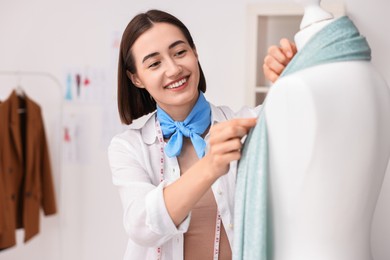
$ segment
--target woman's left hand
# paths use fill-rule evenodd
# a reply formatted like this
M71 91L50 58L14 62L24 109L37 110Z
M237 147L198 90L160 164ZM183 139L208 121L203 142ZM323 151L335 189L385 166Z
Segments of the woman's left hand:
M297 52L296 45L292 42L285 38L280 40L280 46L275 45L269 46L268 53L264 60L263 69L264 74L266 79L267 79L273 83L277 80L285 68Z

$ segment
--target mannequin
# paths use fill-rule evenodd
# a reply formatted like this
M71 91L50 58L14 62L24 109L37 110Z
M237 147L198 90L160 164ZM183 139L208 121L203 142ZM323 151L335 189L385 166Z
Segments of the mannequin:
M269 155L269 188L272 225L273 260L371 260L370 229L373 214L390 154L390 97L388 87L369 61L344 61L319 65L297 71L279 79L270 90L265 108L265 113L267 120ZM332 16L321 9L319 0L298 1L305 6L305 11L300 30L295 36L298 52L302 49L309 39L327 25L335 21Z

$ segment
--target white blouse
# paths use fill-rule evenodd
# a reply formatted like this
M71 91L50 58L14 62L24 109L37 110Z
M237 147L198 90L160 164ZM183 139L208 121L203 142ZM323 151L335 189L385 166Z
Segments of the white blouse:
M124 260L139 260L144 259L157 260L157 248L161 248L161 260L183 260L183 234L187 231L191 217L191 213L177 228L170 217L166 208L163 196L163 188L176 180L180 177L180 170L177 158L164 157L164 181L160 183L160 144L157 138L155 122L157 113L153 112L136 120L130 125L130 129L114 137L109 146L108 155L112 173L113 183L118 187L124 212L123 218L124 226L129 238ZM237 161L231 163L229 172L217 180L212 186L213 191L231 247L233 243L233 216L236 166ZM256 117L258 108L252 109L245 107L235 114L229 107L217 107L211 104L212 124L240 117ZM204 138L208 144L209 135Z

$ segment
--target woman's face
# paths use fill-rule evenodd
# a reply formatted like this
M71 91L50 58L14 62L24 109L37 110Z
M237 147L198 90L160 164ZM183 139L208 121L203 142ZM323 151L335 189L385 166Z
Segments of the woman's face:
M154 99L160 107L173 117L173 115L184 117L189 113L196 102L198 97L198 87L200 75L196 50L192 49L180 29L171 24L165 23L155 23L153 27L148 30L144 33L136 40L131 49L137 73L131 75L131 79L135 86L146 89ZM184 118L173 118L176 120L184 120Z

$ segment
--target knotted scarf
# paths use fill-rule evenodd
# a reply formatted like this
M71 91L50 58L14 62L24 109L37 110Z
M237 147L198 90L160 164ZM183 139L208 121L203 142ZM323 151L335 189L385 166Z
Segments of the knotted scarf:
M235 236L233 250L233 260L272 260L272 232L269 218L267 189L268 183L268 144L266 120L264 110L265 102L259 116L257 124L250 132L247 137L242 150L242 157L238 165L238 169L236 185L234 221L235 223ZM303 48L295 56L280 76L283 77L297 71L317 65L322 64L343 61L364 60L369 61L371 58L371 50L365 38L361 36L351 20L345 16L332 22L326 26L309 40Z
M204 140L201 136L211 123L211 110L210 105L205 98L202 92L199 92L199 97L194 107L184 121L175 121L162 109L157 104L157 117L159 121L164 138L170 138L164 149L168 157L172 157L180 155L183 143L183 137L189 137L199 158L204 157L206 144Z

